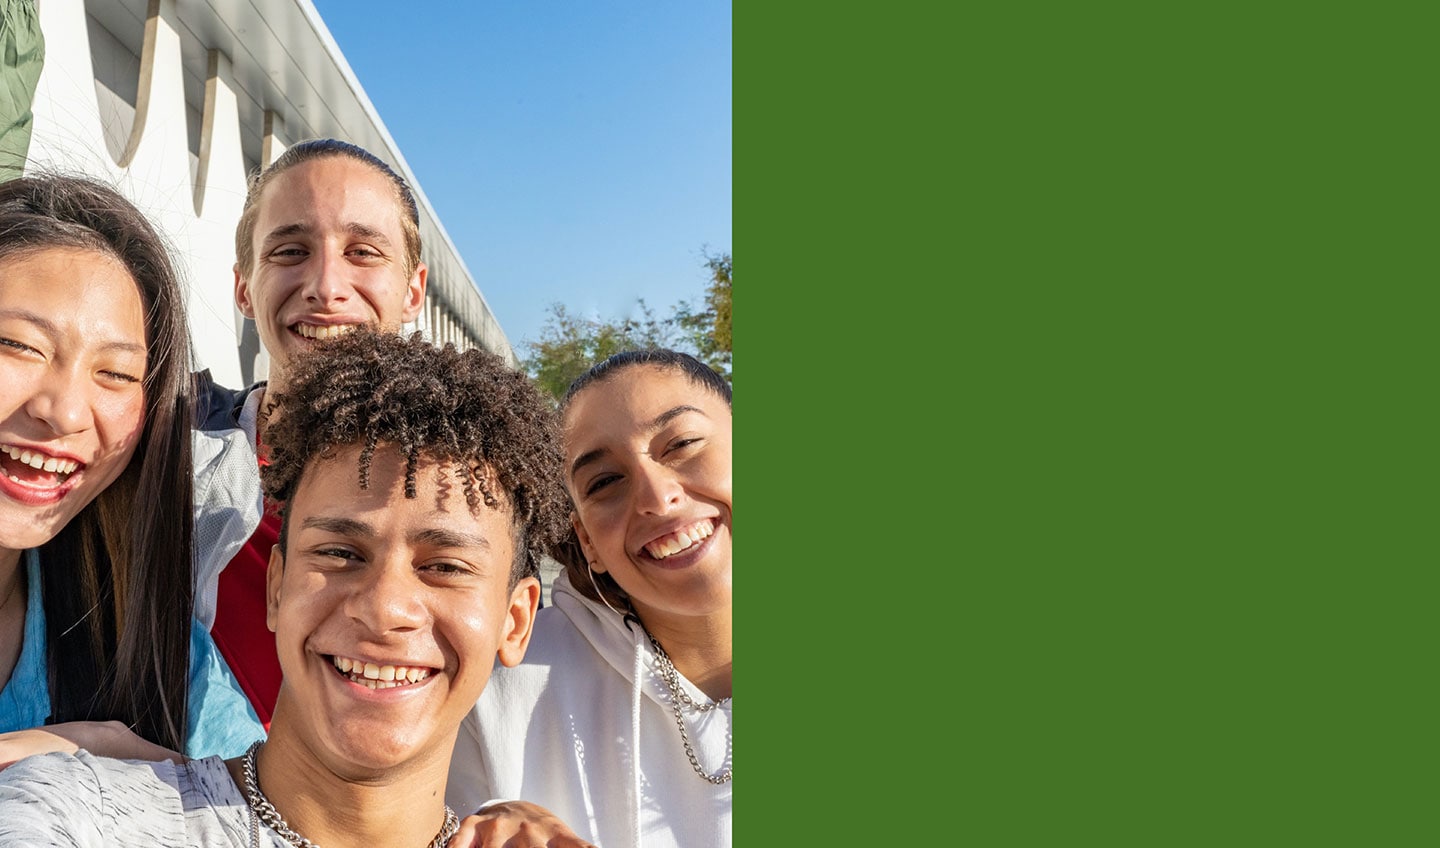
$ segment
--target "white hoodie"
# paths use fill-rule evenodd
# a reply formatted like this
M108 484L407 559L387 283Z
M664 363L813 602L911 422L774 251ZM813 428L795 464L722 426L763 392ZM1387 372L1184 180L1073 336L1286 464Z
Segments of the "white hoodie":
M656 669L654 653L641 628L575 591L562 571L552 586L553 606L540 611L524 661L513 669L497 666L478 703L461 725L450 770L446 801L463 817L494 799L525 800L548 808L584 838L603 848L705 848L731 845L731 782L714 786L696 773L685 753L665 683ZM730 766L731 701L712 711L684 713L688 735L701 767L713 775ZM686 693L699 704L709 699L681 676Z

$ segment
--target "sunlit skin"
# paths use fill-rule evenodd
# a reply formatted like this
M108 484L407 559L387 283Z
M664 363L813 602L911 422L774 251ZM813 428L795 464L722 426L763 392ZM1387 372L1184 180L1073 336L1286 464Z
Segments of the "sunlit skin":
M235 267L236 303L242 313L255 321L257 332L270 358L271 389L283 387L285 370L293 354L314 344L313 336L360 324L398 330L402 322L413 321L422 309L427 271L423 263L406 274L402 209L393 182L370 166L344 156L331 156L304 162L281 173L266 185L258 201L258 215L252 238L254 266L248 275Z
M71 248L53 248L0 260L0 445L41 455L42 469L34 469L3 451L0 459L0 574L12 574L21 551L49 541L121 474L129 462L143 431L145 402L143 384L148 362L142 299L134 279L119 261L105 253ZM46 470L51 459L56 470Z
M435 463L422 461L416 479L417 499L403 497L403 456L384 444L374 455L369 489L359 489L356 445L311 463L291 500L286 555L272 554L268 583L268 624L275 633L284 678L267 743L259 758L260 784L295 829L321 844L415 844L417 834L437 831L442 820L444 783L458 726L486 684L496 658L509 667L522 659L540 592L538 580L525 577L513 591L507 587L515 548L510 510L479 506L472 512L456 482L438 483ZM428 677L393 688L371 689L342 675L332 659L336 656L425 670ZM239 782L238 761L230 761Z
M690 381L678 370L636 365L586 388L572 400L564 419L566 483L576 508L574 522L585 553L595 573L608 573L624 589L647 628L664 643L678 667L710 694L728 695L732 575L732 414L724 400ZM652 554L653 545L670 534L699 524L708 527L710 535L663 559ZM708 654L687 664L688 642Z

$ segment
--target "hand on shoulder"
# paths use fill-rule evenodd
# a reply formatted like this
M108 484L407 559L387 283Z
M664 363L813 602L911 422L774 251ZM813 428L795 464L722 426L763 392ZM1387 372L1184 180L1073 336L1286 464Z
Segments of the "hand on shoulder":
M580 838L562 821L547 809L536 804L522 801L511 801L487 805L480 811L463 819L459 830L449 843L447 848L503 848L507 846L543 846L547 848L597 848L593 844Z

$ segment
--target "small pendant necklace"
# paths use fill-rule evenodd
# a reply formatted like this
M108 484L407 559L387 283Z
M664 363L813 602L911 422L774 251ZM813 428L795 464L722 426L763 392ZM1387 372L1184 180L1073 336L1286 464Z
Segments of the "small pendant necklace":
M728 767L712 775L708 773L701 767L689 737L684 718L685 710L704 714L717 708L723 703L732 700L727 698L702 704L697 703L684 691L679 679L679 673L658 640L646 628L645 633L656 653L657 668L670 693L672 708L685 752L693 769L700 777L713 784L719 785L732 781L732 769ZM732 732L727 728L726 739L727 748L726 762L732 761Z
M250 848L260 848L259 833L259 824L262 820L283 840L296 848L320 848L316 844L297 833L284 820L259 787L256 763L258 751L264 744L264 740L258 740L247 750L243 760L244 787L249 807L251 829ZM428 848L442 848L459 829L458 817L447 804L441 830L429 844Z

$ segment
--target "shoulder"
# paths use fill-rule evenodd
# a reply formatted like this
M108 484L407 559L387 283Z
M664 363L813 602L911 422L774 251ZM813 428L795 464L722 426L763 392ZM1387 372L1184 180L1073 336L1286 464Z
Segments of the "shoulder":
M37 785L59 778L64 781L78 781L83 785L92 785L104 791L118 787L169 787L169 793L160 789L158 794L172 794L176 783L177 766L169 761L147 761L118 759L94 755L82 748L73 754L63 753L47 753L25 758L0 773L0 783L7 785L26 783ZM71 782L60 784L66 786L76 785Z
M584 632L559 608L551 607L539 611L531 638L522 661L514 667L496 666L480 698L480 720L483 724L486 711L527 713L537 707L537 702L550 701L558 703L574 700L583 701L594 696L598 677L604 676L605 665Z
M208 369L192 373L192 385L195 402L194 428L208 431L238 428L240 412L250 394L266 385L263 381L239 390L233 390L215 383Z
M112 837L134 831L136 825L146 825L180 813L179 794L175 784L175 766L168 762L151 763L96 757L83 750L74 754L50 753L25 758L0 773L0 844L28 843L33 838L66 836L74 844L91 844L97 835L104 836L104 844L126 844L126 838L110 843ZM146 826L144 831L154 834L156 829Z
M550 607L539 611L524 659L519 668L556 667L563 668L575 663L591 661L594 651L586 634L579 629L563 609Z
M94 793L97 789L101 774L108 771L110 760L93 756L82 750L74 754L62 753L44 753L23 758L0 772L0 798L8 798L10 789L18 787L44 794L48 788L71 790Z

